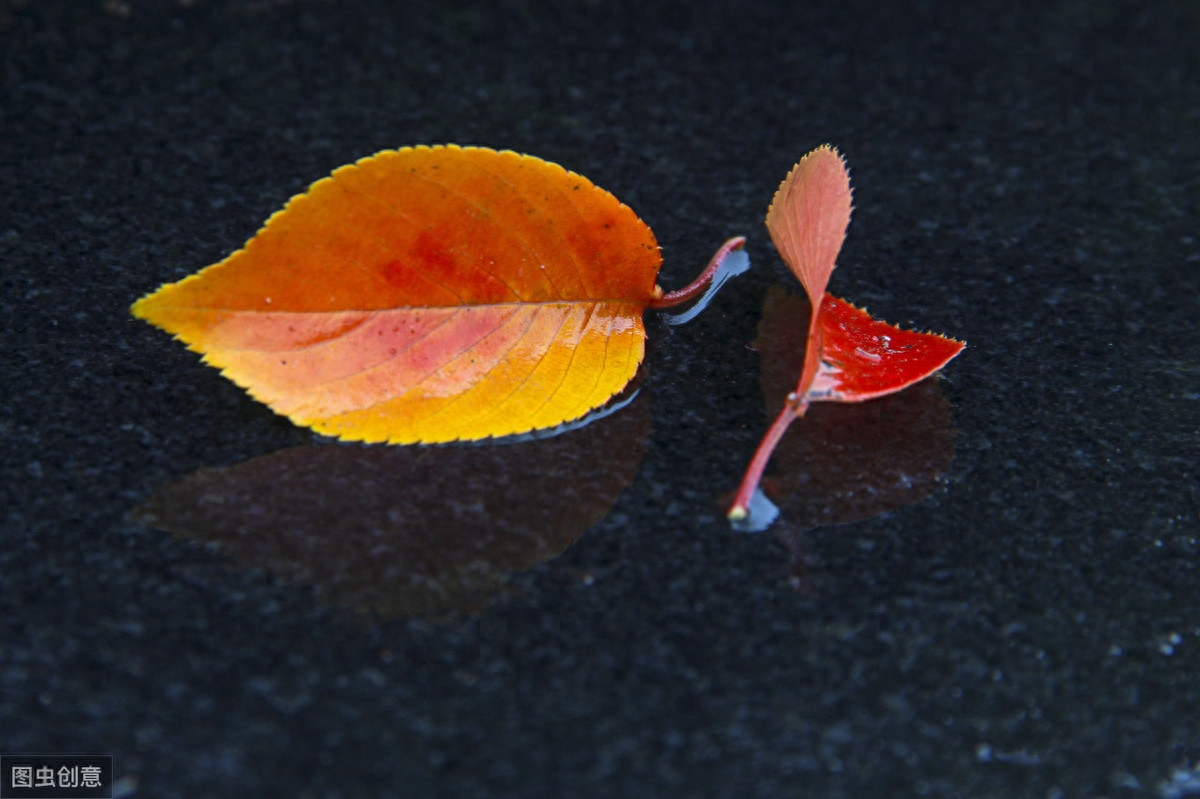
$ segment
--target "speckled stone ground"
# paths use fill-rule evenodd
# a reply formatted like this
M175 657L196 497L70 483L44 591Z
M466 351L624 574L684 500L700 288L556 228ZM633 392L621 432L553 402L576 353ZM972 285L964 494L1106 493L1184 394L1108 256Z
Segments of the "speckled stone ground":
M1200 434L1200 62L1200 14L1191 2L913 3L519 2L471 3L6 0L0 3L0 497L0 752L112 752L123 794L149 797L710 796L1176 797L1200 790L1200 588L1197 584ZM663 285L681 286L725 237L745 233L754 266L690 326L655 333L639 409L650 420L628 446L597 451L636 476L560 556L553 541L533 561L504 561L495 595L470 612L386 618L328 604L337 594L300 566L277 569L133 520L154 492L192 474L319 442L252 401L168 337L127 316L131 300L235 250L275 208L335 167L386 147L448 141L532 152L584 174L635 208L664 245ZM768 288L797 286L773 253L760 220L776 185L799 155L828 140L849 158L857 208L832 290L895 322L948 332L970 342L939 385L955 426L955 458L929 497L850 524L805 530L794 513L763 535L731 533L720 511L767 422L753 342ZM409 580L403 558L379 580ZM539 506L538 485L519 501Z

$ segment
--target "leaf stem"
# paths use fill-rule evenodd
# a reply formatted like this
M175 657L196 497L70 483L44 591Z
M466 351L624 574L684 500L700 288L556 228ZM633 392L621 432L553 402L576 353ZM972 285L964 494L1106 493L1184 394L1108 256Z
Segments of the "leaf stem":
M801 374L796 391L798 395L807 399L814 381L820 370L822 359L823 339L821 325L821 313L824 300L824 296L814 297L810 295L812 310L806 344L806 352Z
M752 497L760 481L773 452L790 424L806 412L808 403L803 397L791 394L780 413L771 426L760 443L745 473L741 484L726 517L733 521L739 521L747 518Z
M658 309L673 307L700 296L712 280L729 254L744 247L745 241L745 236L738 236L728 240L717 250L704 270L692 283L681 289L667 294L650 302L648 307Z

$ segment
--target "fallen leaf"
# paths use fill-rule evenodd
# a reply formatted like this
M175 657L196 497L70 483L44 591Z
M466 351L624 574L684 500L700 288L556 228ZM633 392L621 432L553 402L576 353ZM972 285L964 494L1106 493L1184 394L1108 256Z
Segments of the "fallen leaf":
M506 587L511 575L556 557L608 513L635 476L645 453L651 422L648 400L638 397L624 412L558 436L509 446L379 447L328 444L287 449L226 468L203 469L160 489L130 516L136 522L212 545L242 568L261 569L289 583L313 586L320 601L381 617L441 616L482 610Z
M704 275L687 289L664 297L655 280L662 259L653 233L627 206L583 177L531 156L451 145L386 151L339 169L287 203L243 248L219 263L137 301L133 314L174 334L251 395L298 424L340 439L392 443L433 443L515 435L580 418L621 391L635 374L644 356L643 310L691 300L706 284ZM742 240L730 240L705 272L710 278L722 256L740 248Z
M867 312L826 293L820 309L820 365L805 394L806 401L860 402L896 392L924 379L940 369L963 349L963 343L935 334L904 330L871 317Z
M751 513L751 504L766 465L788 426L796 419L803 416L812 402L862 402L897 392L934 374L961 351L965 344L936 334L907 331L872 318L867 312L825 292L846 232L852 207L849 177L842 157L827 144L811 152L797 163L777 190L765 220L776 249L805 288L811 307L799 381L757 449L728 514L732 522L743 523Z
M784 529L796 534L815 527L851 523L921 500L936 490L954 458L954 435L949 404L942 395L939 380L926 380L870 402L847 404L817 403L788 427L775 450L770 467L761 480L760 511L751 503L750 514L737 528L751 532L764 529L775 519L763 502L778 506ZM780 413L797 374L803 369L804 327L798 324L812 313L807 298L787 294L774 287L767 294L755 344L760 360L760 379L769 417Z

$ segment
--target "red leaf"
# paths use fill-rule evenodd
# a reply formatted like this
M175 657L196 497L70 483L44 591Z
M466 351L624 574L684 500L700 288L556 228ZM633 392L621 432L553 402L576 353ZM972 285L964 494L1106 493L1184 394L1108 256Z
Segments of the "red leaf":
M937 334L907 331L873 318L867 312L826 293L819 315L821 347L820 365L806 396L809 401L860 402L894 393L927 377L941 368L961 351L964 344Z

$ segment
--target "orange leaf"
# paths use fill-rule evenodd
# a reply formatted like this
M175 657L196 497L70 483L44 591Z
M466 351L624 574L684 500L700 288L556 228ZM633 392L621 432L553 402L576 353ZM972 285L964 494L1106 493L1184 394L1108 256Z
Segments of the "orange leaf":
M132 313L174 334L249 393L298 424L344 439L389 443L438 442L518 434L575 420L616 395L634 375L644 356L643 310L664 297L654 281L662 259L653 233L627 206L583 177L531 156L451 145L386 151L335 171L276 213L246 246L223 261L136 302Z

